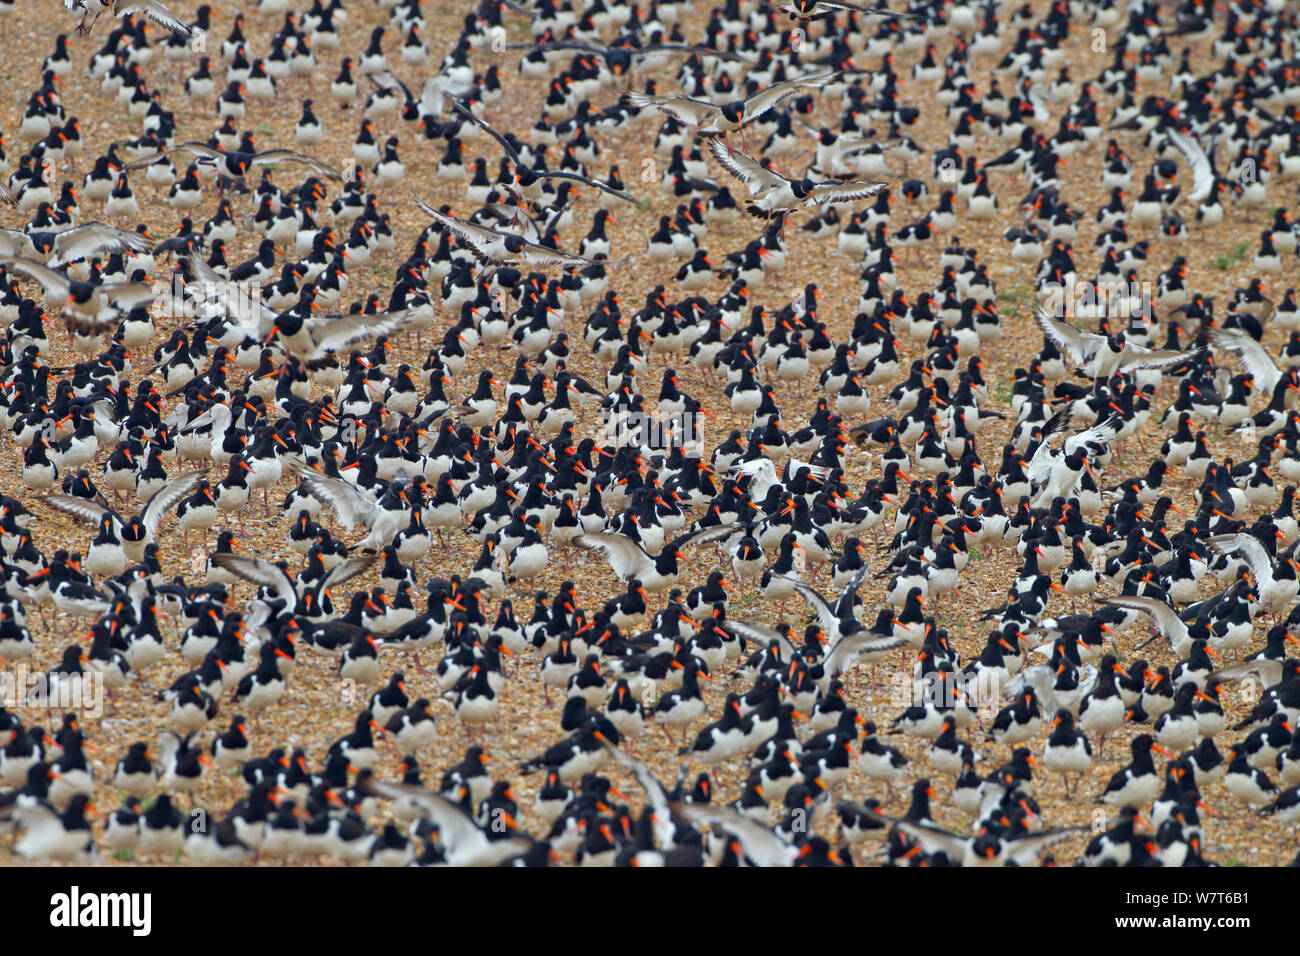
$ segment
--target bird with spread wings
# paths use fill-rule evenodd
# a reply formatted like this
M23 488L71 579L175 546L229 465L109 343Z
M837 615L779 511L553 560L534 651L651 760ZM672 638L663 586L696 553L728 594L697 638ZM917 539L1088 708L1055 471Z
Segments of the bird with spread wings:
M210 165L220 164L227 175L236 178L244 176L251 168L279 163L295 163L305 165L317 173L335 181L343 181L343 175L339 170L308 155L287 149L273 149L254 152L238 150L224 150L199 141L188 141L134 160L124 167L128 171L148 166L168 156L182 153L194 156L199 162Z
M613 188L607 184L576 173L562 170L550 171L535 168L526 163L508 139L481 119L460 100L449 97L448 101L461 114L486 132L499 143L514 168L520 196L533 202L540 198L540 179L564 179L580 183L612 195L629 203L636 204L638 200L627 192Z
M138 14L183 37L188 38L193 34L191 29L158 0L112 0L111 6L112 14L119 19ZM101 15L110 8L110 3L105 0L64 0L65 8L70 11L82 10L83 18L76 28L78 35L88 35Z
M62 311L68 322L69 331L75 330L85 335L98 335L113 329L122 317L138 306L146 305L157 297L151 283L126 281L97 283L75 280L41 262L20 257L0 256L0 267L22 274L40 283L48 296L63 301Z
M1170 139L1183 153L1193 171L1193 186L1186 198L1189 203L1197 204L1208 198L1214 186L1216 176L1212 161L1214 146L1213 141L1208 152L1200 146L1196 139L1186 133L1176 129L1171 129L1168 134Z
M152 249L152 240L147 234L123 229L97 221L92 221L58 232L40 231L29 233L0 228L0 255L12 257L19 256L36 261L42 256L46 256L45 265L54 268L99 254L116 254L144 253Z
M746 123L759 117L802 90L826 85L836 75L836 71L828 70L775 84L746 97L719 105L687 97L663 97L633 91L626 94L626 99L631 105L641 108L652 107L686 125L696 127L701 135L715 136L742 129Z
M443 213L415 197L415 205L466 244L479 261L496 269L507 265L585 267L600 261L570 254L525 240L522 236L474 224Z
M1064 350L1086 375L1095 379L1107 378L1118 372L1130 372L1142 369L1165 369L1174 368L1193 358L1198 352L1163 349L1151 349L1126 341L1123 333L1113 336L1085 332L1055 317L1045 309L1040 308L1035 311L1035 319L1045 335L1058 347Z
M853 202L876 195L890 184L884 181L815 181L808 177L791 179L765 166L754 158L734 149L719 139L712 139L709 144L710 151L726 171L748 188L753 199L747 200L746 209L751 216L764 219L781 219L788 213L802 206L808 208Z

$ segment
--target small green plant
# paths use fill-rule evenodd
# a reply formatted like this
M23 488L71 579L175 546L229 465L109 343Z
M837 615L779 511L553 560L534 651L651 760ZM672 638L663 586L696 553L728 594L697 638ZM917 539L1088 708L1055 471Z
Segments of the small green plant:
M1003 310L1016 315L1020 314L1024 306L1033 300L1033 291L1028 285L1021 283L1012 285L1004 286L998 290L997 299Z
M113 858L119 862L130 862L133 858L133 852L128 849L118 849L113 854Z
M259 135L271 135L275 133L275 128L269 121L264 121L254 126L254 132Z
M1224 271L1239 262L1244 258L1249 248L1249 242L1244 241L1237 244L1230 253L1217 255L1211 258L1210 263L1213 267Z

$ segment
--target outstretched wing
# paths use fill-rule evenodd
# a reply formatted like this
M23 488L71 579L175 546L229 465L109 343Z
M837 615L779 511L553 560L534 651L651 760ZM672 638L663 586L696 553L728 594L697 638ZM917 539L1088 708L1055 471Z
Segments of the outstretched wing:
M1216 348L1232 352L1237 358L1247 373L1251 375L1265 391L1271 391L1276 385L1282 374L1265 348L1249 335L1235 329L1212 328L1208 330L1210 341Z
M111 508L95 501L67 494L50 494L39 499L49 506L88 523L98 525L105 513L114 513Z
M349 530L359 522L369 528L377 518L379 511L376 503L349 482L328 476L307 466L290 463L289 467L299 476L309 493L331 507L337 518Z
M392 800L408 801L415 806L438 828L440 840L446 849L448 857L455 856L461 865L491 866L527 850L531 844L528 840L516 836L490 842L472 818L453 802L420 786L405 784L391 784L371 779L361 784L364 791Z
M1261 542L1253 534L1242 533L1216 535L1205 540L1206 545L1217 555L1227 555L1238 554L1247 562L1256 581L1271 579L1273 574L1273 563Z
M673 843L674 829L671 813L666 794L661 784L645 764L605 740L602 744L614 759L631 771L648 797L653 813L653 820L655 836L661 849L669 847Z
M820 204L830 204L850 202L876 195L891 184L887 181L849 181L847 182L829 182L814 185L804 205L810 207Z
M1103 337L1092 333L1086 333L1056 318L1044 309L1038 308L1035 312L1035 319L1045 335L1059 348L1065 349L1076 363L1083 363L1091 359L1100 345L1105 341Z
M699 45L667 44L650 44L628 50L636 57L642 57L661 52L686 53L702 57L710 57L735 62L754 63L753 58L727 50L721 50L711 47Z
M676 802L670 805L672 812L693 824L703 823L720 828L730 833L738 839L746 856L759 866L770 867L790 867L797 856L798 851L769 828L764 826L729 807Z
M191 36L191 29L158 0L115 0L113 7L114 16L121 18L134 14L141 14L163 27L186 38Z
M1171 129L1168 136L1183 153L1192 169L1194 180L1192 189L1186 198L1192 203L1199 203L1209 196L1213 188L1215 177L1209 158L1198 142L1191 136L1177 129Z
M775 84L746 99L744 106L744 120L749 121L760 116L776 106L789 97L808 87L823 86L837 74L835 70L827 70L822 72Z
M965 856L969 839L954 835L938 828L902 820L896 824L900 830L919 843L926 853L944 852L954 863L959 863Z
M868 566L864 563L863 567L858 570L848 584L836 602L834 609L837 618L843 619L851 615L853 610L854 599L857 591L869 570Z
M702 125L717 112L717 107L709 103L685 97L661 97L635 92L627 92L626 97L628 102L637 107L653 107L687 125Z
M316 319L312 337L319 349L328 352L346 351L356 345L370 341L382 335L390 335L403 329L414 320L414 310L407 309L390 312L343 314Z
M603 182L578 174L566 171L537 172L538 178L565 179L581 183L609 194L633 204L638 202L636 197L624 191L616 189Z
M1150 349L1129 344L1125 347L1122 359L1122 368L1125 372L1140 369L1161 369L1179 365L1193 358L1199 350L1189 350L1183 351L1164 349Z
M900 637L890 637L884 638L874 637L871 632L864 630L840 637L828 651L823 662L824 673L827 679L836 677L850 666L861 654L888 651L905 643L907 639Z
M43 264L30 259L19 257L0 257L0 267L5 267L25 275L40 283L46 292L66 295L69 288L69 281L67 277Z
M456 98L447 97L448 100L456 110L495 139L513 164L517 166L525 166L517 152L505 137L472 112L466 105Z
M728 470L753 478L766 470L774 479L776 475L775 467L768 458L756 458L746 461L733 463Z
M205 467L177 477L166 484L149 499L141 515L141 519L149 536L155 535L160 521L181 499L190 494L209 470Z
M296 605L296 593L293 583L284 571L274 564L263 559L228 553L214 553L211 558L213 564L252 583L272 589L277 599L286 601L292 606Z
M602 532L598 534L580 534L574 540L574 545L587 549L601 550L620 579L628 579L639 575L649 558L645 551L635 542L621 535L611 532Z
M693 543L697 545L709 543L729 536L741 526L737 524L727 524L696 528L681 535L666 544L663 550L666 552L679 551L688 544Z
M1144 613L1153 618L1161 634L1174 646L1174 635L1186 634L1186 627L1171 606L1157 599L1143 596L1116 596L1102 599L1101 603Z
M417 197L413 197L415 204L428 215L445 228L474 247L481 247L491 245L506 235L505 233L450 216L435 209Z
M193 277L198 280L208 289L217 289L224 286L225 280L212 266L208 264L202 255L192 252L184 257L187 265L193 273Z
M19 255L27 245L27 235L20 231L0 227L0 256L7 257L14 257ZM4 184L0 183L1 190Z
M457 805L439 794L433 793L422 787L408 784L391 784L371 779L366 786L376 795L393 800L409 801L419 807L425 816L435 823L439 828L441 838L450 845L461 846L484 838L475 821Z
M163 772L168 765L173 761L185 741L176 733L172 731L164 731L154 748L156 755L154 762L155 772Z
M763 191L783 186L789 181L784 177L766 168L760 162L745 154L735 150L720 139L714 138L709 141L709 149L722 167L737 180L749 186L750 193L756 195Z
M1003 840L1007 861L1020 866L1030 865L1042 850L1071 836L1076 833L1091 829L1084 825L1073 825L1054 829L1029 833L1010 841Z
M375 564L384 558L381 554L373 555L360 555L348 557L337 564L322 578L320 589L322 591L341 584L365 572Z
M50 267L54 267L99 253L146 253L152 246L152 241L145 235L96 221L92 221L57 234L54 240L54 256L49 262Z
M852 10L867 14L889 18L921 19L923 15L913 13L890 10L884 7L864 6L840 0L819 0L818 5L828 7Z
M525 258L530 264L542 266L547 265L556 265L581 268L593 264L596 260L589 259L581 256L570 254L548 247L526 241L523 252Z
M224 160L226 154L222 151L205 143L197 141L188 141L175 145L165 152L161 150L137 159L125 164L124 169L129 172L150 165L159 160L174 154L186 153L210 160Z
M1118 433L1118 424L1117 416L1111 416L1105 420L1067 438L1062 447L1064 452L1068 455L1079 449L1097 445L1108 445L1114 440Z
M1258 682L1264 688L1273 687L1281 681L1283 674L1283 662L1264 658L1234 664L1214 672L1210 677L1217 678L1223 683L1252 679Z
M407 103L416 101L409 88L389 70L385 69L379 72L368 74L373 83L380 89L392 89L396 88L401 90ZM437 108L431 111L431 116L441 112L441 100L438 101Z
M817 615L820 626L828 633L834 633L838 627L838 619L834 607L814 588L793 577L786 575L779 575L792 584L796 590Z
M772 641L777 641L782 657L788 660L794 655L795 649L786 636L777 629L761 623L743 621L729 617L721 624L725 629L760 644L765 647Z
M307 165L316 172L333 180L342 182L343 178L342 173L335 168L312 157L302 153L286 149L273 149L258 153L251 159L251 165L256 166L278 163L289 162Z
M517 168L528 168L508 140L475 114L459 100L448 97L455 109L490 135L499 143L509 159ZM563 178L579 182L601 190L633 204L638 201L634 196L593 179L573 173L562 171L538 172L539 176L545 178ZM601 51L580 43L560 43L558 44L542 44L541 48L571 48L588 50L599 55Z

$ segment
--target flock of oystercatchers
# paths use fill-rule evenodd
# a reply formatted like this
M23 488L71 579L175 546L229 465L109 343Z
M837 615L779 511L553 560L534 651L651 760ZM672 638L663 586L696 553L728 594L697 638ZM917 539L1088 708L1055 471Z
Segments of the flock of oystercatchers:
M200 6L188 22L156 0L65 0L77 36L57 35L0 166L0 430L22 467L0 500L0 653L8 680L0 720L0 833L28 860L97 860L102 852L216 863L327 858L384 865L1031 865L1074 838L1082 865L1205 865L1221 837L1255 827L1257 812L1300 823L1300 672L1295 483L1300 480L1300 305L1292 288L1299 234L1286 209L1300 171L1300 10L1280 0L985 3L915 0L897 11L832 0L733 0L696 12L679 0L482 0L437 60L419 0L378 0L380 24L363 40L342 1L258 0L270 43ZM317 753L294 745L280 723L300 670L323 665L366 700L351 731ZM545 776L524 808L486 754L508 683L541 689L551 745L516 769ZM103 695L109 712L166 719L171 729L95 766L87 709ZM304 96L293 149L268 146L248 118L285 90ZM79 73L88 109L124 116L139 138L90 144L61 87ZM411 149L441 152L432 176L457 203L435 206L408 184L398 131ZM185 805L214 773L242 781L243 798L200 815ZM987 260L1005 256L1038 327L1010 317ZM943 607L945 596L1009 581L1005 595L971 622ZM360 127L344 169L330 162L318 108ZM1056 775L1092 822L1059 825L1038 801ZM670 207L637 248L606 230L667 198ZM430 747L457 722L473 744L455 767L427 767ZM1028 326L1033 344L1001 390L980 352L1001 355ZM666 738L684 761L671 785L634 753ZM858 302L819 302L833 279L817 249L857 276ZM1100 793L1082 788L1109 741L1132 752ZM1215 238L1226 222L1260 237L1216 258L1186 242ZM612 587L535 586L567 574L576 555ZM89 540L61 541L39 521L55 511L93 528ZM348 286L373 265L392 287L348 303ZM292 561L240 549L250 523ZM1096 274L1074 266L1090 218ZM734 794L691 765L738 771ZM937 124L948 131L936 150L908 135ZM13 678L37 660L59 661L22 686ZM643 792L619 792L608 773L629 773ZM882 707L879 667L901 678ZM124 802L94 824L94 796ZM1238 288L1215 303L1216 272ZM916 737L909 761L889 735ZM540 118L508 130L505 113ZM900 222L897 200L925 213Z

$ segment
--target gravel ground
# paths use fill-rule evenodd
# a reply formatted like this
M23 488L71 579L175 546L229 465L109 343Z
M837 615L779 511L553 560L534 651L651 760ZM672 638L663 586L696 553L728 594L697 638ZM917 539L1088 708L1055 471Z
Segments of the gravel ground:
M1007 413L1011 372L1028 361L1041 339L1031 318L1033 266L1011 262L1000 232L1017 221L1016 202L1026 190L1017 173L998 170L990 175L1002 211L996 223L959 223L957 234L977 247L996 281L1005 337L981 352L995 410ZM304 97L311 96L328 135L314 154L337 165L345 160L360 114L337 107L327 92L342 55L359 56L371 28L386 18L372 3L352 3L340 51L321 51L313 78L284 83L273 102L251 101L242 128L256 130L260 147L294 147L293 130ZM631 256L612 271L612 283L630 312L654 283L672 284L672 267L653 266L642 254L649 232L677 203L637 179L658 122L646 117L618 132L600 132L600 173L617 160L630 189L647 200L643 208L619 208L610 234L615 256ZM541 777L519 775L517 765L558 739L558 704L544 704L535 656L509 661L501 715L476 737L487 746L492 774L512 780L526 829L539 834L544 828L528 810ZM259 755L273 746L305 747L314 765L330 742L350 730L360 703L326 660L303 652L284 701L264 714L252 742ZM442 151L429 148L408 123L374 130L379 143L391 132L401 137L407 182L379 192L382 208L392 216L398 249L352 275L344 302L390 288L393 270L427 220L408 200L408 192L468 213L462 185L438 183L433 174ZM1225 224L1173 244L1155 244L1141 275L1150 281L1179 254L1189 257L1192 288L1222 302L1247 281L1262 222L1234 209ZM787 268L760 288L757 298L775 311L809 280L821 287L821 315L836 339L848 337L858 295L856 274L827 239L812 239L791 228ZM90 38L69 37L75 67L61 91L68 114L80 117L88 152L58 171L78 183L109 140L138 136L134 123L85 76L86 61L108 30L107 18ZM1214 813L1206 822L1206 858L1229 864L1281 864L1294 856L1295 835L1266 820L1247 830L1245 812L1216 784L1203 793ZM95 800L103 811L119 803L110 783L114 763L133 740L153 740L169 727L165 706L136 691L100 719L86 719L98 781ZM961 592L947 596L935 612L965 658L977 654L986 630L973 613L997 603L1018 569L1014 553L985 553L963 576ZM0 22L1 74L18 91L34 84L57 29L72 33L68 17L54 5L23 0ZM1127 727L1108 740L1105 760L1095 759L1074 799L1067 800L1059 778L1036 772L1035 793L1049 825L1093 822L1096 796L1127 758ZM542 577L512 593L520 616L526 618L533 591L573 579L585 606L594 610L620 589L603 560L579 554L557 554ZM1099 180L1103 142L1071 158L1062 172L1064 197L1089 214L1073 247L1081 276L1094 269L1092 212L1107 198ZM171 63L158 54L144 71L177 116L179 141L207 138L217 125L212 102L187 101L183 84L195 62ZM483 52L473 62L480 71L499 56L508 95L485 111L494 126L524 133L535 121L543 87L518 78L515 54ZM40 548L85 547L90 531L33 503L35 496L14 479L3 487L40 514L30 522ZM716 384L685 363L676 366L682 387L718 416L704 426L710 447L743 423L732 416ZM900 654L882 666L882 688L873 694L865 670L849 675L849 701L884 727L900 709L888 699L890 673L905 664ZM252 553L287 558L286 518L250 505L241 544ZM46 625L33 607L31 626L39 647L30 667L48 668L87 622L53 614ZM455 534L419 562L419 577L465 573L477 557L478 544ZM1105 477L1108 484L1142 471L1163 437L1151 424L1117 453ZM460 758L469 742L466 730L450 718L421 762L430 781ZM943 239L923 251L902 254L898 276L909 297L937 280ZM802 426L819 395L814 375L776 388L788 431ZM459 30L464 5L425 4L433 65ZM242 781L208 771L192 803L218 813L244 794ZM1078 82L1097 74L1112 56L1094 51L1089 31L1078 29L1067 44L1069 66ZM628 748L670 781L681 762L658 728ZM132 180L154 236L170 235L178 218L139 174ZM202 552L182 548L179 534L161 533L163 569L191 577ZM910 135L928 152L944 144L948 130L943 111L925 108ZM26 95L0 98L0 123L12 161L24 149L17 133ZM752 237L752 225L711 228L704 242L716 260ZM244 30L255 55L263 55L282 18L247 12ZM936 817L943 826L962 832L968 820L947 802L952 782L934 775ZM710 769L720 801L737 796L746 772L736 760ZM385 653L385 671L405 669L412 697L437 694L431 677L416 676L404 654ZM925 106L931 89L911 82L911 55L895 59L905 102ZM587 190L561 244L575 251L597 202ZM731 613L773 623L778 610L742 592ZM851 446L846 459L850 483L855 488L874 470L871 458ZM415 90L426 74L400 64L398 39L390 34L385 45L396 72ZM229 30L235 5L215 2L211 56ZM158 689L186 669L177 655L148 673L146 684ZM856 774L837 796L885 798L884 789ZM994 422L979 442L992 466L1010 423ZM485 350L471 357L462 385L483 365L507 373L507 362ZM896 205L895 228L932 208L938 187L927 201ZM685 576L691 585L701 582L717 558L704 548ZM708 715L715 717L731 682L715 679L707 689ZM425 350L406 337L396 342L398 361L422 363ZM925 772L924 745L902 736L890 738ZM1141 175L1151 156L1136 137L1121 138ZM228 249L232 264L255 252L256 240L242 234ZM1238 685L1223 694L1230 720L1248 710ZM1217 455L1242 456L1245 446L1215 433L1211 444ZM1000 764L1010 750L979 741L986 771ZM1058 860L1072 860L1087 840L1085 834L1052 848ZM0 464L18 470L22 459L11 440L0 440ZM377 773L392 778L400 755L383 744ZM1189 507L1194 483L1174 475L1174 501ZM1211 263L1215 256L1231 256L1241 243L1251 244L1244 260L1223 269ZM593 381L601 370L581 349L572 364ZM1293 257L1284 276L1265 282L1275 298L1296 275ZM642 390L651 394L665 365L656 359L642 379ZM988 160L1006 147L980 134L977 155ZM883 601L882 581L862 587L868 609ZM494 171L498 152L481 141L467 148L467 156L483 153ZM608 772L639 806L636 784L613 768ZM1154 663L1176 663L1162 641L1147 650ZM684 24L693 39L704 20L705 9L696 7ZM519 16L507 16L512 43L528 38ZM988 57L970 71L982 87L996 58ZM286 166L274 174L281 187L295 184L300 171ZM51 362L72 362L66 341L58 337ZM882 388L876 388L871 417L889 412ZM1291 201L1290 187L1273 186L1269 205ZM805 149L779 166L798 170L812 155ZM188 20L198 4L177 0L171 8ZM198 223L216 207L214 190L194 216ZM662 89L674 89L671 64L658 74ZM915 345L900 336L904 365L915 356ZM1134 630L1122 640L1127 657L1142 635ZM172 330L168 320L159 319L155 346ZM83 220L103 215L94 203L85 202ZM802 627L804 607L790 604L791 619ZM0 863L20 862L0 841ZM17 227L14 213L0 211L0 224ZM702 294L716 296L726 287L719 278ZM204 739L230 717L226 705ZM905 794L885 808L902 813ZM1273 351L1282 339L1275 331L1265 341ZM1103 123L1113 102L1101 95ZM108 862L179 863L138 858ZM1166 385L1158 409L1174 398ZM614 101L612 88L594 107ZM581 428L597 424L589 412ZM236 211L250 212L241 196Z

